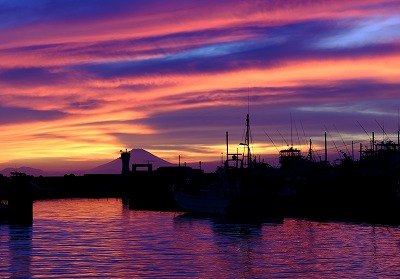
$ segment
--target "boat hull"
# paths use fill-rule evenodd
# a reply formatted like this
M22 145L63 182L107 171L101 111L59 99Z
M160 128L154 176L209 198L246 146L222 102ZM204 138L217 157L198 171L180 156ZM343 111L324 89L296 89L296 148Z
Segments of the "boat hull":
M210 197L192 196L178 191L174 192L176 202L179 204L182 209L192 212L223 215L227 214L230 203L230 199L223 197Z

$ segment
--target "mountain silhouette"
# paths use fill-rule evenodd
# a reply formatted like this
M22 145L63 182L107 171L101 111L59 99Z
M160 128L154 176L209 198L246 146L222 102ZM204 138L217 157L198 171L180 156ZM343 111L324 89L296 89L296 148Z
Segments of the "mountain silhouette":
M90 169L85 170L65 171L67 172L59 171L47 172L43 170L29 167L11 168L6 168L0 171L0 175L9 176L11 172L21 172L25 173L29 175L38 176L63 176L61 175L72 173L76 175L93 174L121 174L122 168L122 162L119 157L109 162ZM129 166L131 171L132 167L132 164L144 164L148 163L152 164L153 171L160 167L164 167L177 165L162 159L143 149L133 149L129 152L131 153ZM206 172L214 172L216 168L220 163L216 162L202 162L201 165L202 169ZM195 168L199 168L199 162L191 162L186 165Z
M133 163L134 164L148 164L146 163L152 164L153 170L157 169L159 167L170 166L175 165L162 159L143 149L133 149L130 151L130 170ZM110 162L96 167L88 170L84 171L85 174L120 174L122 170L122 161L118 158Z
M38 176L46 176L49 174L44 171L43 170L29 167L20 167L18 168L6 168L0 171L0 175L1 174L5 176L10 176L11 174L11 172L21 172L29 175Z

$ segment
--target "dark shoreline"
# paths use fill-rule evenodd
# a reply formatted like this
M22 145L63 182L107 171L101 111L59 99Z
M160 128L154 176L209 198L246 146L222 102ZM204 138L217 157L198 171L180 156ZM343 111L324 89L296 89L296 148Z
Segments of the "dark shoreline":
M83 198L119 198L131 209L184 212L175 201L172 188L176 181L185 179L187 170L194 169L183 167L176 168L164 168L153 171L144 171L132 172L126 175L116 174L88 174L81 176L70 175L42 177L28 176L30 184L30 201L52 199ZM231 220L239 222L251 222L255 220L261 220L272 217L309 219L319 221L332 221L357 222L375 224L400 225L400 204L391 202L368 200L361 202L357 198L362 197L357 195L346 199L346 203L343 203L343 197L337 196L328 196L325 200L314 199L302 200L301 202L288 200L280 207L268 212L258 212L252 215L243 214L235 220L235 216L229 216ZM198 169L202 183L208 183L216 179L216 173L205 173ZM2 200L7 198L4 194L4 189L10 186L10 178L2 176L0 186L3 191Z

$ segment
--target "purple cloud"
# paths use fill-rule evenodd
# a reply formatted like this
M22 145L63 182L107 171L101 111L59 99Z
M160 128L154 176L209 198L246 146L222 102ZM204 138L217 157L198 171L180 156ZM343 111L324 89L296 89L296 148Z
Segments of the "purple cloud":
M5 124L25 123L29 122L46 121L50 121L63 118L67 116L67 114L59 111L53 110L37 110L24 108L14 107L10 107L0 106L0 124L4 125Z

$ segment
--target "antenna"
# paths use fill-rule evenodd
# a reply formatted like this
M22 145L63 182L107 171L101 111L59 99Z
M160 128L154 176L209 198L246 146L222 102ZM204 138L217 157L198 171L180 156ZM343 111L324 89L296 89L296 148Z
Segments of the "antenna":
M290 111L290 117L291 131L291 146L293 146L292 131L292 115Z
M248 91L247 94L248 92L248 114L249 114L249 87L247 91Z
M303 137L304 135L305 142L307 142L307 139L304 128L302 124L302 121L300 121L300 123L303 133Z
M398 120L397 118L398 123L397 138L397 142L400 146L400 127L399 118L400 110L398 106Z
M297 127L295 120L294 123L296 131L298 142L299 146L301 146L300 139Z

